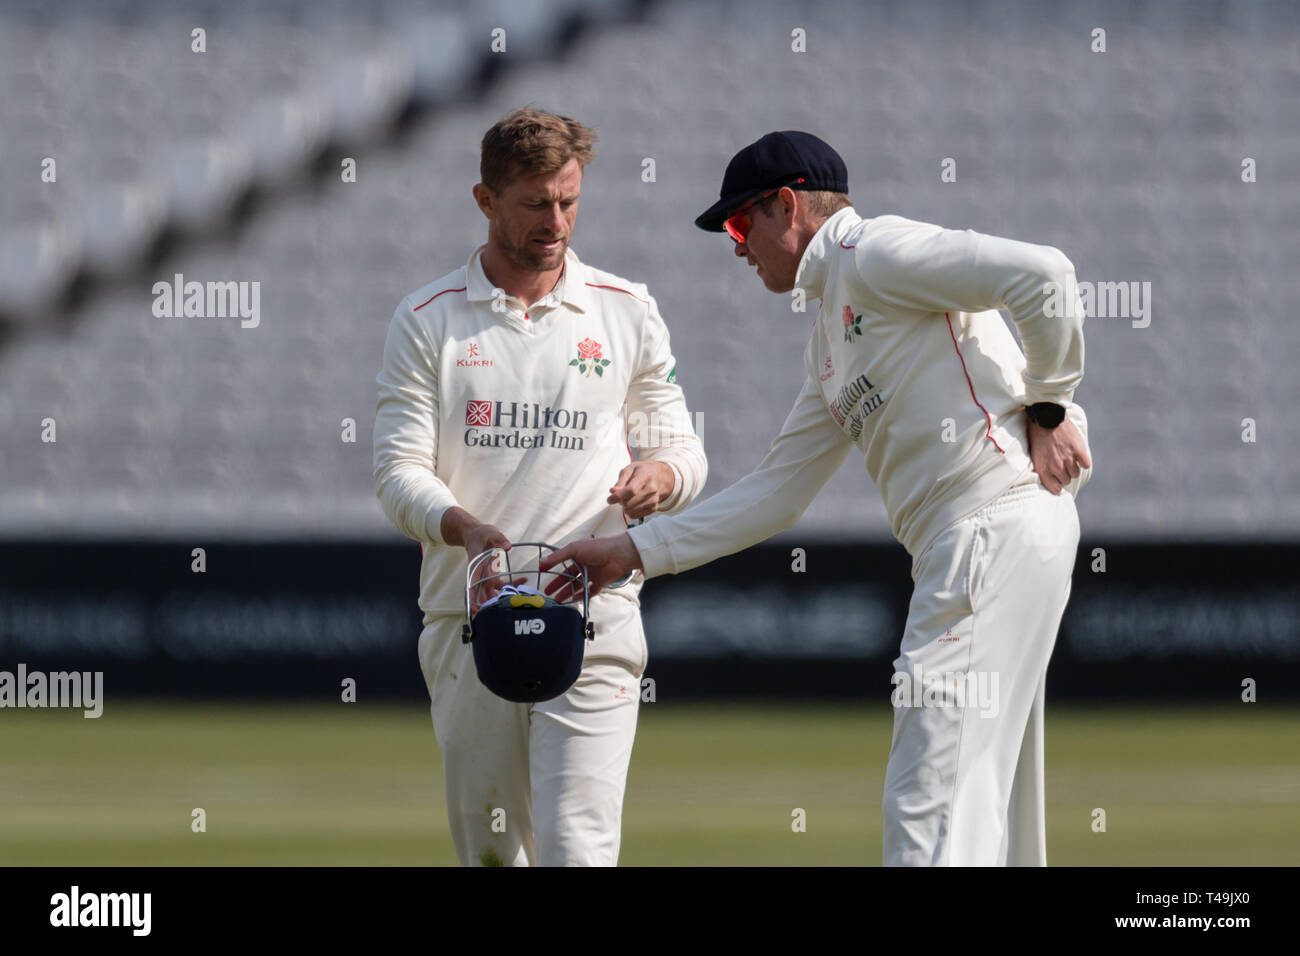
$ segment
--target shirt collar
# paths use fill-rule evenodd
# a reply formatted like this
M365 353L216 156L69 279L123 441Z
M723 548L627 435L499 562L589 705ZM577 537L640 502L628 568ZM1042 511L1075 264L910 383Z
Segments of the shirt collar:
M528 307L536 306L549 307L564 305L581 312L589 312L592 306L591 291L587 284L589 277L587 267L579 259L573 249L566 250L564 271L554 289L538 303L524 304ZM486 276L481 263L482 254L487 245L483 245L474 250L467 264L467 300L473 302L492 302L495 288Z
M795 286L802 289L812 298L822 298L829 261L829 254L861 219L851 206L832 214L821 226L811 239L802 256L796 273Z

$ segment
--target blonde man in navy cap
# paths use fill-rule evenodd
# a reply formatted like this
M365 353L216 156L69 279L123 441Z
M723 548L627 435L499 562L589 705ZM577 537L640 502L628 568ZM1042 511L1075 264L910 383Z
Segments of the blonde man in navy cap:
M1074 496L1092 473L1086 419L1072 399L1084 373L1083 313L1070 260L1054 248L887 216L864 219L850 206L845 163L829 145L807 132L772 132L737 153L726 169L719 200L696 220L697 227L730 235L735 252L775 294L798 289L821 304L804 356L805 383L769 453L752 473L705 502L610 538L574 542L546 560L587 565L597 586L639 569L648 577L688 570L791 528L851 450L857 450L882 497L894 534L912 556L914 588L893 680L894 725L883 799L883 856L885 865L1045 865L1043 718L1045 676L1068 595L1079 535ZM1009 311L1015 336L997 311Z

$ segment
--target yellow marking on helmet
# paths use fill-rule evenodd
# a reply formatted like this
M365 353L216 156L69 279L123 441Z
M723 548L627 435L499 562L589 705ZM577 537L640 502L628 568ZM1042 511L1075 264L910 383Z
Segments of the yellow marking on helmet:
M539 595L512 595L510 598L510 606L514 608L525 607L543 608L545 605L545 598Z

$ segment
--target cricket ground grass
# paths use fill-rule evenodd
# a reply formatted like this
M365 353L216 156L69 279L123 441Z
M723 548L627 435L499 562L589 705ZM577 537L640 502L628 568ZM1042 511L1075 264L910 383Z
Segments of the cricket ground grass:
M276 704L109 701L99 719L84 719L80 711L0 710L0 865L415 865L456 863L444 816L441 770L427 707L410 704ZM882 777L890 742L890 709L885 705L758 703L679 704L660 701L642 704L625 805L622 865L879 865ZM1300 861L1300 709L1240 705L1097 708L1049 706L1047 725L1048 848L1051 865L1293 865ZM205 811L206 832L192 831L195 808ZM1105 812L1105 832L1094 830L1098 809Z

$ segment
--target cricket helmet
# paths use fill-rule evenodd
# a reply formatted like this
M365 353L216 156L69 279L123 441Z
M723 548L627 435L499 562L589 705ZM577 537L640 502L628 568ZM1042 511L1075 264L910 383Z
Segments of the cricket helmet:
M555 547L539 542L514 543L510 551L491 549L475 557L467 567L465 596L466 622L462 628L462 642L471 644L478 680L501 698L518 703L545 701L561 695L575 683L582 667L587 641L594 638L594 626L589 618L589 593L586 569L576 572L558 569L543 572L535 568L516 571L511 565L522 566L521 549L537 548L537 559ZM582 608L556 601L542 593L542 575L582 585ZM474 596L484 584L501 587L496 596L479 607ZM514 583L519 575L535 577L536 587L518 586Z

